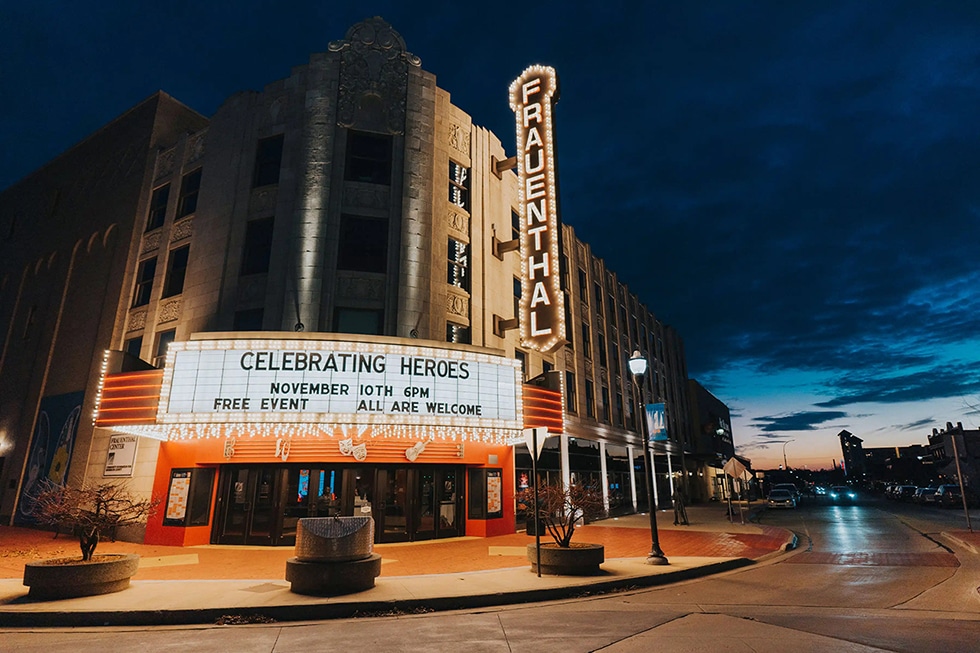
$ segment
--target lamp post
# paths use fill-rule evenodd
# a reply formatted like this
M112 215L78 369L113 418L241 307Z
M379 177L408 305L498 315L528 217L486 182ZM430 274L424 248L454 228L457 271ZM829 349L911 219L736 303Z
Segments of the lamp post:
M784 471L788 471L788 467L786 455L786 445L791 442L795 442L795 439L790 439L783 443L782 448L783 455L784 461Z
M634 351L628 362L629 368L633 376L634 386L634 401L640 421L640 433L643 440L644 450L648 451L649 455L645 465L647 469L647 489L648 507L651 536L651 549L647 559L647 564L658 565L670 564L660 547L655 505L652 488L655 481L653 473L654 453L645 426L646 420L645 405L640 402L642 390L639 383L647 371L647 362L638 351Z

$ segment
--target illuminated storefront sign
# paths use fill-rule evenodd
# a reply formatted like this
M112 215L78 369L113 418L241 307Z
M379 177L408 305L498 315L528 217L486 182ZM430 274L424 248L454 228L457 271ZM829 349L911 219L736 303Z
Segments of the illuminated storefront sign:
M530 66L510 85L510 105L516 116L517 154L521 224L520 249L522 260L521 334L523 346L542 352L553 351L565 343L564 300L560 285L560 228L558 216L552 109L558 98L558 79L553 67Z
M471 351L403 345L311 340L205 340L174 343L170 347L157 419L158 424L208 423L401 424L469 426L496 429L518 429L522 424L519 391L520 364L516 360Z

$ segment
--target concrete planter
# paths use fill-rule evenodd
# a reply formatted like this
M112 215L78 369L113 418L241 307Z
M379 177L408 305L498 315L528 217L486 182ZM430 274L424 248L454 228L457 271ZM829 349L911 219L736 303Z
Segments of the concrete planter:
M139 556L135 554L95 554L90 561L83 561L79 558L65 558L45 560L25 564L24 585L30 587L28 597L37 600L54 600L111 593L126 589L139 566Z
M563 548L553 543L541 544L541 573L549 575L567 575L578 576L597 575L601 573L600 565L604 562L604 545L585 543L573 543L567 548ZM527 556L533 572L537 572L537 556L535 544L527 544Z

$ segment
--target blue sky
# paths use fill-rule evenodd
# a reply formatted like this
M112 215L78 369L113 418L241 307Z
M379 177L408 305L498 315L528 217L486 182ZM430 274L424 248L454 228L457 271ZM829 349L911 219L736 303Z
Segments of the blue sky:
M563 218L685 340L690 373L732 408L736 446L761 469L781 463L784 443L791 466L828 467L840 454L835 434L845 428L873 447L924 443L932 428L959 421L975 429L980 418L980 331L980 3L903 1L567 3L484 3L475 9L460 3L282 2L242 1L205 3L39 2L0 5L0 188L4 188L160 88L207 116L230 94L281 79L361 19L377 14L389 21L457 104L508 144L514 128L506 97L509 83L530 63L552 64L561 78L562 96L556 111Z

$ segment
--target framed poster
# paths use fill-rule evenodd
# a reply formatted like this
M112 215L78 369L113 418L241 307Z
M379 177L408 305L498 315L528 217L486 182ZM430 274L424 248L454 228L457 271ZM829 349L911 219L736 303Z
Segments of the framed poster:
M498 518L503 516L503 498L502 475L502 470L487 470L487 518Z
M132 477L138 442L138 437L134 435L124 435L120 434L110 436L103 477Z
M163 523L166 526L201 526L209 524L215 473L215 468L195 468L191 469L172 469L171 477Z
M187 512L189 493L190 495L191 470L172 470L166 505L166 509L163 521L164 525L184 525Z

